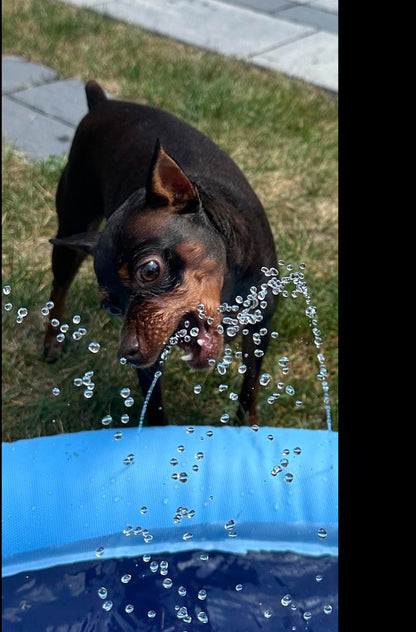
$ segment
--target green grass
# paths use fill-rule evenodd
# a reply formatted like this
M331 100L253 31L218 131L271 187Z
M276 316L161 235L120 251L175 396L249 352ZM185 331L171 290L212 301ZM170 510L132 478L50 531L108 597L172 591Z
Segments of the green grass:
M274 234L279 258L297 267L301 261L306 263L305 277L313 302L318 308L318 326L322 334L334 428L337 424L337 99L311 85L169 40L89 11L48 0L7 0L3 4L3 54L19 55L54 68L62 77L95 78L112 94L168 109L208 134L235 159L264 203ZM143 400L133 368L119 366L116 357L119 323L98 309L95 280L90 259L86 261L72 287L67 304L68 346L62 358L51 366L42 359L42 339L46 321L40 310L48 299L51 280L49 239L56 233L55 190L64 161L60 159L31 164L9 147L3 147L3 281L12 287L11 296L3 296L3 304L10 300L14 306L11 312L3 311L3 441L100 427L103 415L112 413L114 427L122 426L119 416L128 411L132 424L137 424ZM265 359L264 370L271 374L273 386L260 390L259 409L262 425L326 428L321 382L317 379L319 365L303 298L283 298L273 323L279 334ZM234 413L236 404L229 400L229 391L238 391L241 378L236 371L237 361L223 379L215 370L209 374L189 372L175 349L166 361L166 405L173 424L218 424L222 412ZM296 397L283 394L273 406L266 402L282 375L277 360L284 355L290 358L290 374L282 379L295 387ZM72 380L93 369L96 387L93 397L87 401ZM77 343L71 340L73 314L79 313L88 334ZM130 388L136 402L130 410L125 407L119 390L126 385ZM30 311L21 324L16 323L16 311L23 305ZM87 350L92 339L101 343L100 354L94 355ZM221 380L229 385L228 391L217 393ZM202 384L202 393L195 396L192 386ZM55 385L62 390L57 398L51 394ZM295 406L295 399L302 399L303 406Z

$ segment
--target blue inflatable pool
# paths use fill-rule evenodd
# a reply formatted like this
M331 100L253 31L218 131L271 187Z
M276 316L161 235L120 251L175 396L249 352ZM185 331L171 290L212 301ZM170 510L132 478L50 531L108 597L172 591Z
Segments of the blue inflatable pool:
M234 553L250 551L288 551L308 555L338 555L338 436L336 432L296 429L259 428L256 432L250 428L196 426L192 429L170 426L165 428L121 429L121 437L113 430L107 429L4 443L2 447L3 577L26 571L81 561L139 556L149 553L217 550Z

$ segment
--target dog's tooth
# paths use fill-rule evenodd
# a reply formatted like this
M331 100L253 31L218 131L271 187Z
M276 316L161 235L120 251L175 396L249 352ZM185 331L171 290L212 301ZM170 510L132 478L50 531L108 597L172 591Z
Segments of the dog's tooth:
M188 361L192 360L193 356L193 354L191 351L190 353L183 355L180 359L184 361Z

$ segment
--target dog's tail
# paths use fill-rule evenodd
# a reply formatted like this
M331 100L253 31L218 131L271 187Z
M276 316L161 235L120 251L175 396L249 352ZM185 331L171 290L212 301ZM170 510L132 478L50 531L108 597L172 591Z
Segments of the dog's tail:
M107 99L104 91L98 83L94 80L89 80L86 84L85 88L87 100L88 108L90 112L95 106L99 102Z

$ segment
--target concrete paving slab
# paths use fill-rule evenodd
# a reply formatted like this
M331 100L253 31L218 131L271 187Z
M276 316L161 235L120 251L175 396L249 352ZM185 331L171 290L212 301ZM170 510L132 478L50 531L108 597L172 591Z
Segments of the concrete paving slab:
M16 101L27 106L75 127L87 112L88 110L85 92L84 83L75 79L69 79L65 80L60 80L40 86L35 87L19 92L13 96Z
M313 8L309 5L304 6L296 6L280 10L278 14L279 18L310 26L323 31L338 34L338 15L327 11L322 11L317 8Z
M116 19L137 25L187 43L241 59L247 59L251 56L302 37L315 31L310 27L292 23L214 0L204 0L204 2L194 2L190 0L127 0L121 2L107 2L101 5L95 4L95 0L69 0L70 4L89 6Z
M29 87L49 81L57 78L57 73L52 69L40 64L36 64L19 57L8 56L2 58L2 94L9 94L18 90L23 90Z
M292 43L253 57L250 61L261 66L285 73L290 76L297 77L331 91L338 92L338 37L328 33L319 32Z
M293 6L292 0L220 0L227 4L231 4L235 6L239 6L249 8L259 12L268 13L272 13L283 8Z
M36 160L42 160L51 155L58 156L68 152L74 133L74 127L44 115L14 101L12 97L2 96L2 134L15 149L26 154L29 159Z

